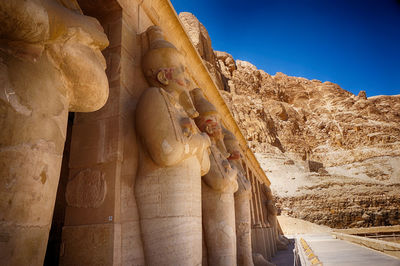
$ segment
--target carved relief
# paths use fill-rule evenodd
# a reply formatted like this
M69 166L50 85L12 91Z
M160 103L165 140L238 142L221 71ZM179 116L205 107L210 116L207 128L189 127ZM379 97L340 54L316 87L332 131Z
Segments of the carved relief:
M73 178L68 182L66 189L66 199L69 206L80 208L98 208L104 201L107 191L107 186L104 173L100 171L87 169L81 171Z

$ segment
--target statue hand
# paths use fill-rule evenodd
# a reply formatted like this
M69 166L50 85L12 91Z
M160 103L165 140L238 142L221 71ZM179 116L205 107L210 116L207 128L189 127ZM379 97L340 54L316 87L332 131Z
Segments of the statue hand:
M194 134L194 130L190 119L187 117L180 119L180 123L182 130L182 132L185 137L189 138Z

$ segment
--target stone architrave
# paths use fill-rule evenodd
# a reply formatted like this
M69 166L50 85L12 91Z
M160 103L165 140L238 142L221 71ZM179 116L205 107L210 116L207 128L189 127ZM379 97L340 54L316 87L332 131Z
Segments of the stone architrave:
M0 1L0 125L0 261L9 265L43 265L49 231L55 202L66 133L68 111L81 112L95 111L104 105L108 96L108 83L105 71L105 60L100 51L108 45L108 40L97 20L91 17L84 16L76 0L15 0L11 1Z
M201 175L207 173L210 167L209 156L210 138L205 134L200 132L194 122L190 117L198 115L188 94L186 75L182 57L178 51L171 43L164 40L162 30L156 26L151 26L146 31L151 46L142 61L142 67L147 80L152 87L145 90L138 102L136 112L136 128L140 143L140 157L138 173L136 178L135 191L139 212L146 265L201 265L202 259L201 188Z
M279 233L278 226L277 216L278 212L276 207L274 203L272 192L270 188L268 186L264 185L261 190L265 197L266 197L266 201L264 203L266 206L268 223L270 224L272 231L274 239L276 239L276 245L279 250L283 250L287 249L287 246L289 243L287 239Z
M202 179L202 208L205 243L207 249L208 265L236 265L237 261L236 250L235 207L233 193L238 189L237 179L237 169L231 167L227 159L230 155L226 150L223 140L220 118L214 106L206 100L201 90L197 88L192 91L193 101L200 116L194 120L202 132L206 132L211 138L210 170Z
M238 173L237 178L238 186L238 190L234 193L235 209L236 233L237 245L237 264L241 266L252 266L253 265L251 242L251 214L250 209L251 189L251 185L250 181L246 179L244 170L242 164L242 155L241 155L239 143L233 133L223 127L224 141L225 146L230 156L228 160L231 165L231 167L237 169Z

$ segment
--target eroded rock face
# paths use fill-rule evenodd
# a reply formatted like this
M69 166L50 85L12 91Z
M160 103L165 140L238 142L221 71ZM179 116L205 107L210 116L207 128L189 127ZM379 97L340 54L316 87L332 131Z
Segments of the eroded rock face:
M372 198L377 197L384 191L399 195L400 173L400 95L368 97L363 90L356 96L333 83L288 76L282 73L271 75L247 62L233 59L228 53L214 51L214 58L202 56L216 82L235 119L238 123L252 150L257 153L260 161L272 183L272 187L283 211L310 221L335 227L399 224L399 213L395 211L380 215L393 207L399 209L398 196L389 202L381 201L373 208ZM192 39L200 34L208 38L204 41L209 49L210 39L203 31L194 31L189 28L201 23L191 14L191 22L184 24L189 32L198 32L189 35ZM331 211L323 207L328 197L331 202L325 206L337 205L342 201L347 201L346 205ZM309 215L303 215L305 208L302 197L310 199L307 204L314 207L308 210ZM353 200L370 202L363 205L353 204ZM353 206L350 211L347 206Z
M231 57L230 63L234 63L233 58L228 54L221 52L221 54L215 53L211 46L211 40L206 29L197 19L194 15L188 12L183 12L178 15L189 36L192 42L196 48L203 60L214 81L218 86L220 88L227 90L229 90L229 87L227 83L227 80L223 73L221 73L219 65L219 60L224 60L225 55ZM228 61L226 64L229 65Z
M358 227L366 227L388 225L398 225L400 217L399 210L400 201L398 192L400 188L399 184L393 185L380 185L368 183L362 183L357 181L353 181L348 183L327 183L324 185L317 185L314 187L304 187L312 193L306 193L302 195L291 197L283 197L279 199L279 205L285 208L287 213L291 216L324 225L328 225L335 228Z

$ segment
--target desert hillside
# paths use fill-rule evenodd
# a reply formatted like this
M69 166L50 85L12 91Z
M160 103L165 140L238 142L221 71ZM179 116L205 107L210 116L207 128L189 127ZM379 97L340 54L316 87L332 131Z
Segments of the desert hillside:
M333 83L288 76L282 73L271 75L248 62L237 60L227 53L213 50L210 38L204 26L191 13L180 13L180 18L189 35L238 123L251 148L256 154L271 183L279 206L284 214L316 223L338 228L389 225L400 224L400 95L368 97L362 90L357 96Z

